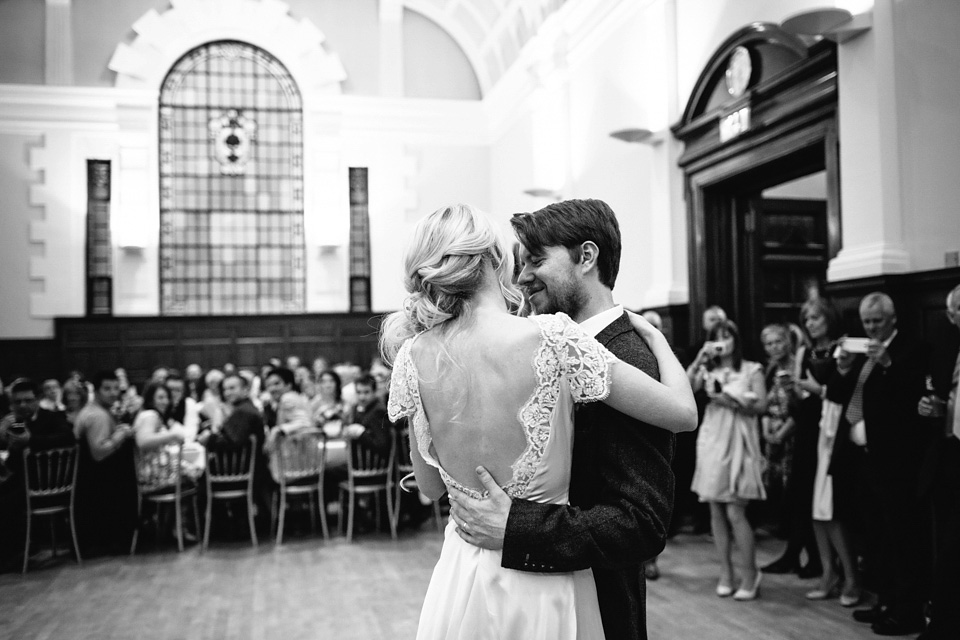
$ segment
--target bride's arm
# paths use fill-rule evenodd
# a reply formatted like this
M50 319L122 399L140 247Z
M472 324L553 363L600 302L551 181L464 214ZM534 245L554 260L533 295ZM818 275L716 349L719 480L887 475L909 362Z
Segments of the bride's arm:
M659 382L640 370L619 360L611 366L611 382L610 393L605 403L623 413L639 420L675 433L695 430L697 423L697 410L687 373L679 362L662 333L637 314L627 313L635 329L648 345L657 360L660 374Z
M447 491L446 486L441 477L438 469L428 464L424 459L420 453L417 444L412 425L408 433L410 440L409 447L411 460L419 491L434 501L439 500Z

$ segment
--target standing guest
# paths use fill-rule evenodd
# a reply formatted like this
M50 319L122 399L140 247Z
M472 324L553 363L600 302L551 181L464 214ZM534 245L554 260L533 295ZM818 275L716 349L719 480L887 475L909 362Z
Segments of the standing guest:
M722 321L709 332L707 340L687 372L694 391L705 390L709 399L696 443L696 467L691 487L703 502L709 503L711 512L711 527L721 564L721 573L716 592L719 597L733 596L737 600L752 600L758 596L762 574L756 566L754 533L746 515L747 503L752 500L764 500L766 496L762 479L762 457L757 426L757 416L762 415L766 407L766 393L762 368L759 363L743 360L741 339L736 325L730 321ZM739 549L742 580L738 589L733 588L735 577L731 556L733 540Z
M835 483L852 482L861 523L866 567L874 572L879 600L874 607L854 611L854 619L868 623L878 635L899 635L922 631L926 587L923 574L928 546L922 525L924 521L917 494L920 463L928 442L927 434L922 433L917 414L918 403L924 394L925 355L909 338L898 331L896 311L892 300L885 293L875 292L863 297L858 311L868 340L862 356L846 338L841 344L837 359L837 370L827 383L827 398L843 406L834 445L831 473Z
M958 386L960 382L960 354L953 368L947 402L933 394L923 397L918 405L918 414L924 417L938 420L942 429L935 435L930 450L934 459L929 459L931 471L922 487L924 493L929 492L932 503L935 529L935 556L930 615L930 624L917 640L944 640L960 638L960 569L960 408L958 404ZM960 330L960 284L947 296L947 315L950 322Z
M766 514L774 519L778 535L788 536L790 523L784 493L792 470L795 421L792 415L794 400L795 351L790 333L787 327L781 324L769 324L762 330L760 338L768 359L764 375L767 397L766 413L761 418L764 456L767 464L764 475L765 487L767 491ZM798 571L800 564L800 548L793 548L788 545L783 561L772 563L773 573L788 573Z
M86 387L75 381L69 379L63 384L62 396L65 409L65 417L71 429L76 433L76 419L88 400Z
M93 378L95 397L78 415L75 427L80 441L81 451L76 501L78 521L78 538L86 556L94 550L116 552L128 549L136 520L137 496L132 437L134 433L130 425L117 422L111 411L119 397L119 382L115 373L105 370Z
M39 407L47 411L64 411L64 406L62 402L62 391L61 386L58 380L52 378L44 381L42 385L42 396L39 401Z
M0 528L0 554L6 549L19 549L23 541L25 522L25 481L23 463L23 449L40 450L71 446L76 442L62 411L51 411L41 408L38 387L32 380L24 378L15 381L10 390L12 412L0 419L0 450L6 453L6 460L0 463L0 520L3 524Z
M827 390L826 384L837 368L833 354L837 346L837 340L842 332L839 313L828 301L818 297L807 301L801 309L801 321L811 344L799 354L800 370L795 387L799 400L795 413L797 425L795 442L793 475L787 489L797 507L794 523L804 522L804 526L795 528L798 547L806 534L801 532L806 528L804 517L813 518L812 525L822 571L820 584L805 595L810 600L821 600L835 596L840 579L837 573L837 559L842 570L843 582L840 592L840 605L847 607L855 606L861 599L860 578L851 533L854 506L850 491L843 495L845 485L833 481L829 474L835 433L829 425L822 425L823 403Z

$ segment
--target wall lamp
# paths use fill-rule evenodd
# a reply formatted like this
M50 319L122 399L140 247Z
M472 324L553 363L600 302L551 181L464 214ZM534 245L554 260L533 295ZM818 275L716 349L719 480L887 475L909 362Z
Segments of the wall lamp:
M629 128L611 132L609 136L613 138L624 142L644 144L655 146L661 144L663 141L662 133L643 128Z
M781 24L781 28L788 33L799 36L821 37L837 43L841 43L863 34L872 28L872 12L868 11L854 16L850 11L838 8L823 8L803 12L785 19Z
M548 198L558 202L562 200L562 195L556 190L544 188L531 188L523 191L524 194L534 197L543 198Z

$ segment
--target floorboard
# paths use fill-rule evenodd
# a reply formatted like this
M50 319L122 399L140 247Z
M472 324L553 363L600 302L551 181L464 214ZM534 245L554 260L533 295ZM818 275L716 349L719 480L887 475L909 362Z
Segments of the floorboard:
M428 521L419 532L403 532L396 543L384 534L360 534L351 545L339 536L326 543L313 536L291 537L280 549L266 543L255 549L242 542L216 542L205 555L195 546L178 555L174 546L147 548L136 556L93 559L78 567L66 558L47 561L24 576L8 573L0 575L0 638L21 640L232 639L255 640L282 638L290 640L333 638L340 640L410 639L415 636L420 604L442 541ZM791 576L764 576L759 600L745 604L714 596L717 572L711 541L705 536L681 535L671 541L660 560L662 577L648 586L648 627L651 639L708 640L796 640L814 638L853 640L875 637L867 626L856 624L836 600L810 603L802 595L816 583ZM772 560L783 545L778 540L759 540L760 562Z

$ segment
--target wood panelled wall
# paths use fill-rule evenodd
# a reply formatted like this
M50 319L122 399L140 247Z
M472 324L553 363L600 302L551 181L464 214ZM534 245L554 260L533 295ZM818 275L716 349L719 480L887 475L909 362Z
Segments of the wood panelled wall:
M245 317L231 316L203 317L95 318L58 318L55 323L55 338L51 340L0 340L0 374L5 382L18 375L29 375L36 378L55 377L62 378L69 370L78 369L89 377L99 370L125 367L132 382L143 381L155 366L183 368L190 363L198 363L206 369L230 362L239 367L257 370L272 357L299 356L307 366L316 356L324 356L331 364L347 361L366 367L376 354L380 315L360 314L316 314Z

